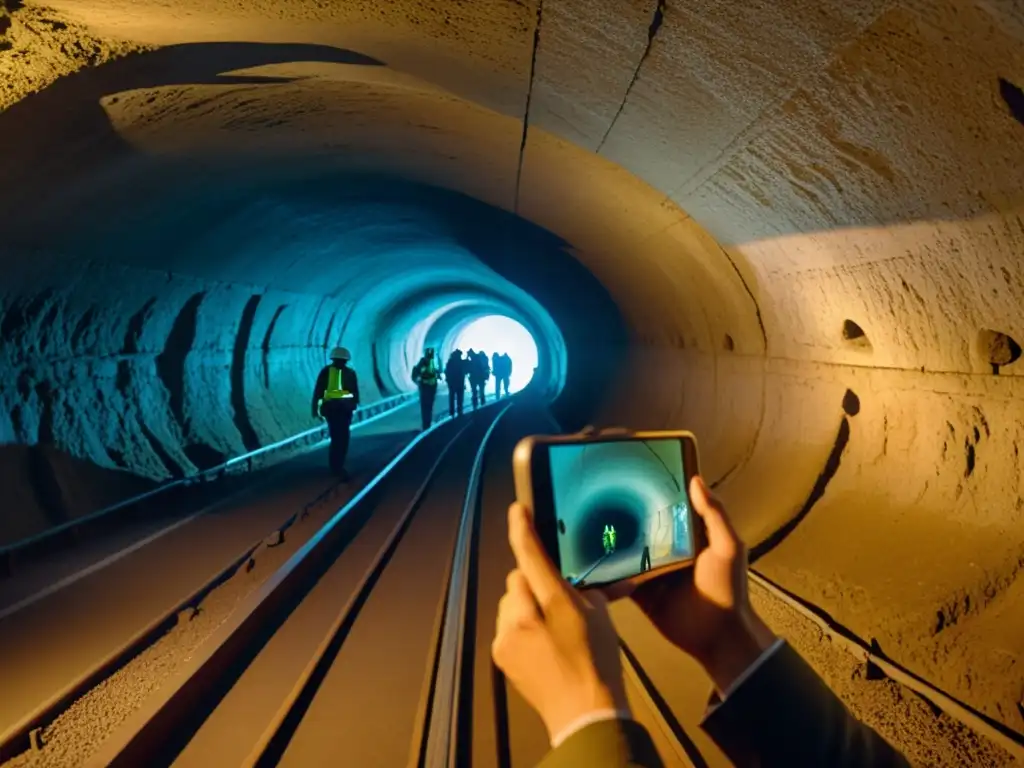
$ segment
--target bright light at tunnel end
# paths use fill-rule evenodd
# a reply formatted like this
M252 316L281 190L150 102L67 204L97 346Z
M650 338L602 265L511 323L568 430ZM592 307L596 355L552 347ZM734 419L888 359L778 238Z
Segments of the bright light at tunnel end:
M511 392L519 391L529 383L538 364L538 348L534 337L521 323L507 316L493 315L480 318L470 323L458 334L454 346L465 354L469 349L486 352L490 360L494 353L510 355L512 361L512 373L509 386Z

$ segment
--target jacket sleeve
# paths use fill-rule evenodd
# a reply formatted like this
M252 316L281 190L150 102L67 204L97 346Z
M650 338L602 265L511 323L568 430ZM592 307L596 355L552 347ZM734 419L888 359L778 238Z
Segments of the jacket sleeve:
M358 377L355 371L351 369L351 387L350 391L354 394L354 401L353 406L357 409L361 401L359 389Z
M662 768L663 764L648 733L639 723L631 720L607 720L594 723L569 736L564 742L547 754L537 768L576 768L586 766L597 768Z
M910 763L875 732L852 716L841 701L790 645L784 644L760 666L722 703L713 695L711 706L702 724L703 728L736 766L784 766L791 768L826 766L833 768L906 768Z
M318 414L318 409L319 403L322 398L327 387L328 379L328 367L324 367L318 376L313 391L311 409L314 419Z

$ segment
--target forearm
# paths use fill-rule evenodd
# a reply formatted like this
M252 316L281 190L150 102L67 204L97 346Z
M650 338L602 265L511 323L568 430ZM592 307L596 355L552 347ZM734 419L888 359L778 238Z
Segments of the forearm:
M589 723L568 735L558 742L539 764L537 768L575 768L579 766L599 766L603 768L662 768L663 764L648 733L640 724L613 711L603 718Z
M709 710L702 726L736 765L834 766L838 768L852 768L869 765L887 768L908 765L903 757L872 730L852 716L840 700L793 648L776 639L760 619L755 616L744 634L737 634L713 657L702 661L715 684L718 700ZM771 649L771 653L757 652L759 648Z
M775 644L778 638L756 614L751 611L737 615L735 627L727 632L723 632L705 652L697 654L696 658L713 682L716 692L721 695L734 688L754 667Z
M312 396L311 407L311 411L314 418L318 416L321 403L327 384L327 376L326 371L321 371L317 378Z

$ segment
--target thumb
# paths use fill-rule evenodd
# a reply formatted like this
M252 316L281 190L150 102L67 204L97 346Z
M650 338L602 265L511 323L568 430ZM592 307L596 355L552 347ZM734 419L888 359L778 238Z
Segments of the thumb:
M509 542L519 569L526 579L532 593L542 609L567 590L566 586L551 560L546 553L533 525L532 515L523 504L515 503L509 507Z
M690 495L694 510L703 519L708 537L708 547L717 555L725 557L733 557L742 546L742 542L730 522L722 504L711 492L701 476L693 476L690 485Z

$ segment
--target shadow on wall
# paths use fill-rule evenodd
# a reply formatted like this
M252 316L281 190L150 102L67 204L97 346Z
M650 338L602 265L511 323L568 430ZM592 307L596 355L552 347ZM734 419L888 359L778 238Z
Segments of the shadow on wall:
M842 410L845 415L841 419L833 445L823 467L808 496L795 515L773 533L758 543L750 550L749 560L752 565L775 549L793 532L810 513L819 500L823 497L829 484L839 470L843 455L849 442L851 429L849 419L856 417L861 411L860 397L849 388L844 394L842 401Z
M228 43L197 43L168 46L154 51L137 53L63 77L44 90L26 97L0 114L0 134L6 138L0 149L0 173L6 181L0 196L16 198L20 208L26 194L58 189L66 178L104 168L117 159L135 151L115 133L100 102L106 96L130 90L177 85L240 85L290 82L297 78L225 75L228 71L299 61L372 66L383 66L382 62L359 53L324 45L232 42Z
M102 468L91 462L76 458L49 445L1 445L0 450L0 485L4 490L4 502L0 510L0 547L10 544L118 502L127 497L140 494L156 487L156 482L126 472Z

